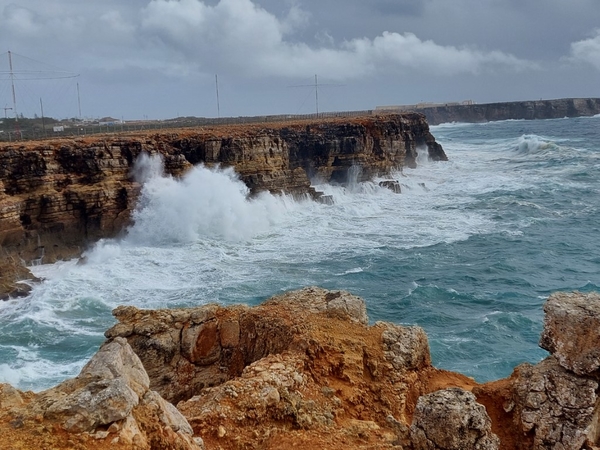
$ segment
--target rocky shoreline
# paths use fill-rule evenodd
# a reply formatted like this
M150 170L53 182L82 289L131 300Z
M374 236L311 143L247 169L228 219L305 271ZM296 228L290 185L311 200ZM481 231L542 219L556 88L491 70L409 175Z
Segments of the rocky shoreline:
M545 303L545 323L540 345L552 353L543 362L518 366L509 378L481 385L460 374L439 370L431 365L427 337L420 327L405 327L382 322L369 326L364 300L345 292L312 287L271 298L257 307L207 305L195 308L166 310L142 310L132 307L118 307L113 313L119 322L106 332L107 340L78 376L42 393L21 392L8 385L0 385L0 448L110 449L281 449L299 446L324 449L507 449L595 449L600 441L599 393L600 369L600 294L555 293Z
M431 134L424 116L416 113L336 119L194 128L130 134L118 134L0 145L0 243L5 264L12 269L0 270L0 298L19 295L22 286L14 283L26 277L19 266L34 261L49 262L79 256L86 247L101 238L114 237L128 225L141 188L132 173L139 154L162 155L166 174L178 177L195 165L232 167L248 187L251 195L261 191L311 197L317 200L322 196L311 187L311 178L333 183L359 182L388 174L393 170L416 166L417 148L425 149L432 160L447 160L444 151ZM391 180L387 187L397 192L400 186Z

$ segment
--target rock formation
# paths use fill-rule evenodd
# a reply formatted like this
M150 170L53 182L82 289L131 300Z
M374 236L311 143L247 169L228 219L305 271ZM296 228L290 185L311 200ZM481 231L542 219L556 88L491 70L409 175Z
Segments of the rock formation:
M103 448L200 450L204 445L200 438L193 439L193 432L188 422L175 407L149 388L149 379L138 357L133 352L125 339L116 339L103 345L75 379L68 380L53 388L37 395L20 393L7 385L0 385L0 427L4 438L0 444L3 448L20 449L43 448Z
M595 449L600 443L600 416L599 387L600 373L592 358L600 343L594 326L600 318L600 296L595 293L588 294L574 293L570 294L556 293L549 298L544 308L546 313L541 345L554 353L537 365L525 364L518 366L508 379L477 387L473 391L480 401L485 404L491 416L496 419L493 428L502 440L502 448L523 450L560 449L568 450ZM575 346L569 343L570 338L574 340Z
M491 450L497 450L499 446L498 437L492 433L490 419L482 405L477 403L474 394L458 388L441 390L420 397L416 407L411 428L411 439L414 450L478 450L482 449Z
M177 177L196 164L231 166L253 193L266 190L276 193L319 196L311 186L311 177L330 182L363 181L377 175L383 175L395 169L416 164L417 148L424 148L433 160L445 160L446 156L429 131L428 125L422 114L409 114L256 125L237 125L209 128L200 128L131 135L107 135L74 139L5 144L0 145L0 245L4 252L28 262L42 258L46 263L79 255L86 245L100 238L115 236L128 224L141 187L132 177L132 170L137 157L143 152L162 155L166 173Z
M587 327L598 319L599 294L555 294L547 301L543 343L556 352L537 365L523 364L507 379L480 385L468 377L432 368L424 330L379 322L369 327L363 300L348 293L312 287L278 296L256 307L207 305L188 309L146 311L131 307L118 307L114 313L119 322L106 332L107 341L76 378L39 394L20 392L7 385L0 385L0 448L157 449L282 449L298 447L327 449L351 448L355 449L460 450L594 450L600 443L599 371L588 355L598 344L593 330ZM569 339L579 342L579 349L557 344ZM587 369L583 370L576 356L582 355Z
M420 105L416 107L380 107L377 111L405 111L412 110L417 111L425 115L430 125L455 122L474 123L504 120L515 120L554 119L568 117L592 116L600 114L600 98L567 98L563 99L522 101L479 104L462 104Z

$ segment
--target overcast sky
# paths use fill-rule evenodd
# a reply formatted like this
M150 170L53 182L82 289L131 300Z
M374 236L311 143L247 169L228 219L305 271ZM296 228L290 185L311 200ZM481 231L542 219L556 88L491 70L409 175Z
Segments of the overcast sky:
M40 97L47 116L78 117L78 84L83 117L168 118L187 115L217 117L215 77L218 73L220 116L311 113L316 109L314 88L293 86L314 84L315 73L319 78L319 107L320 111L360 110L385 105L472 100L477 103L564 97L600 97L600 0L179 0L0 0L0 108L13 108L7 52L11 50L18 112L27 116L40 115ZM79 73L78 78L56 78ZM9 116L13 110L1 110Z

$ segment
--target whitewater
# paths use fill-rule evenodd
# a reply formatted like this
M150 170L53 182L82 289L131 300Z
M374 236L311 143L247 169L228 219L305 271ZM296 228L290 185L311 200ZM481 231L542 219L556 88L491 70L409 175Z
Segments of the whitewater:
M347 290L366 299L370 319L423 327L428 333L434 365L485 381L508 376L517 364L542 360L547 354L536 346L542 327L544 301L554 290L598 291L600 284L600 177L600 116L590 118L441 125L431 129L451 161L431 163L421 151L416 169L405 169L391 175L402 185L401 195L379 186L377 181L337 186L315 183L315 187L336 200L333 205L265 193L248 199L248 190L231 169L211 169L198 166L181 179L163 176L160 159L145 156L137 162L136 175L144 184L132 225L120 238L103 240L86 251L82 259L32 267L32 271L46 281L35 285L29 298L0 303L0 380L24 389L42 390L76 374L104 340L103 332L115 323L110 311L121 304L145 308L176 308L216 302L225 305L237 303L256 304L275 294L311 285Z

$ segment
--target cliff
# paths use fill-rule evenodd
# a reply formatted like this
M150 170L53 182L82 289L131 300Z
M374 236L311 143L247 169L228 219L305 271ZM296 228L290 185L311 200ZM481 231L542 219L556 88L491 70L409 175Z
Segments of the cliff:
M312 287L275 297L256 307L207 305L195 308L151 311L122 306L113 311L119 323L106 332L107 341L76 378L39 394L20 392L8 385L0 385L0 448L155 449L285 449L298 447L328 449L496 450L595 449L600 442L600 333L600 294L553 294L547 302L544 332L540 344L553 353L538 365L523 364L507 379L481 385L462 375L440 370L431 365L427 338L422 329L379 322L369 327L364 300L347 293Z
M475 123L492 121L509 120L558 119L556 118L590 116L600 114L600 98L568 98L566 99L524 101L478 104L454 104L423 106L414 109L425 115L430 125L437 125L443 123L458 122ZM406 110L404 107L382 107L377 109L383 111Z
M131 174L136 158L143 152L163 155L166 173L177 176L196 164L232 166L253 193L264 190L319 197L309 184L312 177L331 182L346 183L351 166L361 166L360 181L388 173L393 169L416 165L417 147L426 148L433 160L445 160L446 156L431 134L423 116L417 113L385 116L303 122L188 129L149 134L109 135L76 139L19 143L0 146L0 244L6 253L17 254L27 261L44 256L46 262L77 253L80 247L99 238L114 236L128 223L140 189Z

